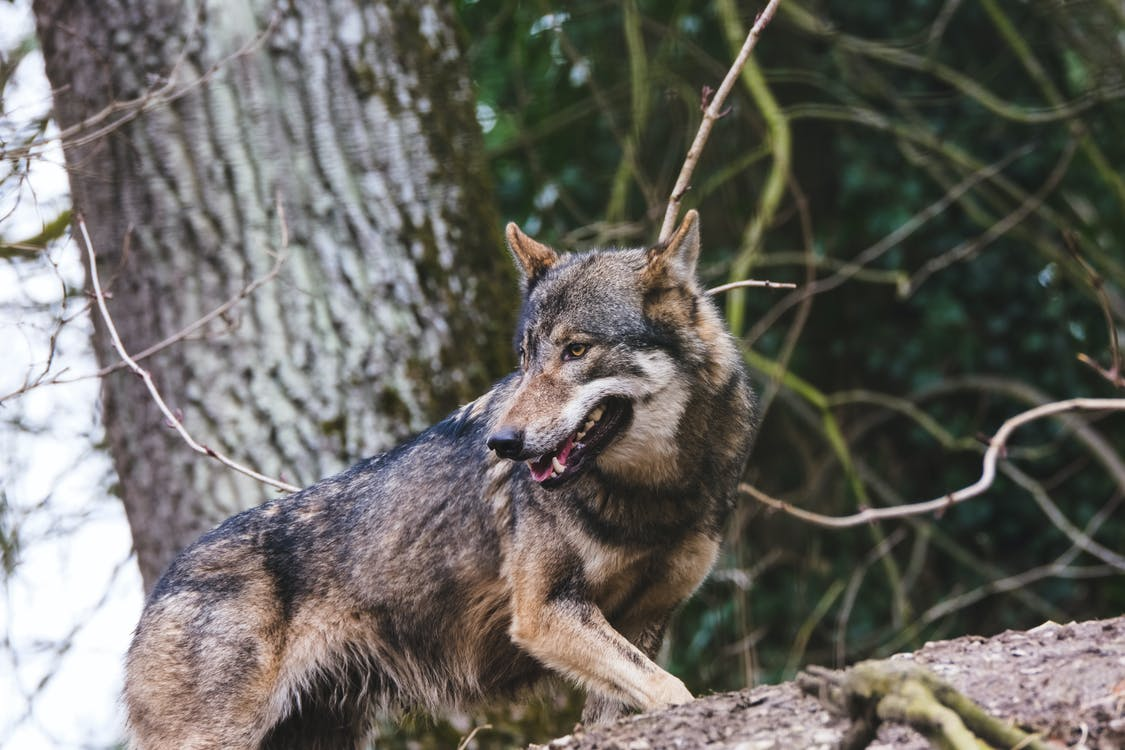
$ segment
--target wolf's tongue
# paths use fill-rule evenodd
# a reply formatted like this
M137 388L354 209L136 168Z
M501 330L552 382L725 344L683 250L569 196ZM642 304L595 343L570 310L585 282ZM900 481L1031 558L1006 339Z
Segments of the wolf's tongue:
M574 436L570 435L566 440L563 446L559 451L557 455L560 462L565 466L567 463L568 458L574 445Z
M571 434L556 454L547 454L528 462L531 475L534 481L541 483L551 477L554 470L553 461L556 457L559 463L566 467L567 460L574 446L574 438Z
M534 481L538 482L542 482L550 477L552 473L552 467L549 455L528 462L531 475Z

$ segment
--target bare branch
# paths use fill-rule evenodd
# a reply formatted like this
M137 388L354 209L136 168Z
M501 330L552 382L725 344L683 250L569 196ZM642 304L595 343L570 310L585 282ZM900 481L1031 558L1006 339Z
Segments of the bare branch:
M1101 545L1084 533L1070 522L1059 507L1052 500L1042 485L1012 465L1007 463L1000 468L1006 475L1030 494L1050 522L1068 538L1075 549L1079 549L1099 559L1103 562L1125 573L1125 557Z
M1103 279L1093 266L1084 259L1079 251L1077 242L1073 232L1067 229L1063 234L1064 243L1069 254L1082 270L1095 294L1107 326L1110 355L1110 367L1104 368L1091 357L1083 353L1077 355L1078 360L1092 369L1118 388L1125 388L1125 372L1118 343L1117 329Z
M875 521L939 512L984 493L994 483L997 460L1002 457L1008 438L1018 427L1041 418L1071 411L1125 411L1125 399L1076 398L1047 404L1023 412L1005 421L990 441L983 459L982 475L975 483L939 498L900 506L867 509L849 516L830 516L808 511L772 497L744 482L738 489L764 504L816 525L834 528L848 528Z
M867 266L903 242L931 220L943 213L959 199L983 181L990 179L1016 160L1032 152L1031 145L1024 145L1014 150L996 162L978 169L949 189L937 200L922 209L885 236L859 253L831 275L803 286L799 291L785 296L767 313L759 318L745 338L749 342L755 342L787 311L809 297L834 290L855 276ZM910 289L908 280L899 289Z
M169 408L156 387L150 373L139 365L128 353L121 340L108 309L98 276L95 251L83 217L79 215L77 223L86 249L90 272L90 277L97 307L110 335L113 346L126 365L143 380L148 391L169 425L173 427L192 450L215 459L232 469L263 483L288 492L298 492L300 488L277 479L270 478L236 462L211 448L197 442L187 431L175 413Z
M776 282L765 280L744 280L724 284L707 290L706 294L710 296L725 292L731 289L746 287L759 287L783 289L794 289L798 287L795 283L785 282Z
M670 238L674 229L682 199L690 187L691 178L715 122L725 114L723 106L728 95L755 46L763 30L772 19L779 4L779 0L769 0L768 4L757 17L744 42L736 58L719 87L704 110L702 121L673 188L666 210L658 241L665 242Z
M998 577L974 589L969 590L938 602L919 615L908 628L902 631L892 640L881 646L887 652L895 652L912 641L923 627L973 605L993 594L1008 593L1018 596L1030 584L1046 578L1066 578L1079 579L1111 576L1120 570L1111 565L1079 567L1071 565L1082 549L1077 545L1073 545L1052 562L1017 574ZM1092 517L1080 533L1087 538L1091 538L1119 506L1124 496L1118 493Z
M138 362L190 337L212 321L225 315L259 288L277 277L288 256L285 250L288 246L287 231L283 217L280 213L282 229L281 252L276 254L274 264L266 274L253 280L217 307L175 333L131 356L134 362ZM67 376L67 370L62 370L49 377L51 359L38 377L30 379L18 388L0 397L0 404L39 387L72 383L84 380L103 377L129 366L125 361L108 365L95 372ZM54 339L58 336L57 332L51 336L51 346L53 351ZM60 320L60 327L68 321Z
M1051 174L1036 193L1027 197L1018 207L991 226L979 237L962 242L956 247L928 261L908 280L908 294L913 294L924 281L937 272L976 253L981 249L1005 234L1040 207L1066 174L1078 145L1077 141L1071 139Z
M183 53L176 61L163 83L132 99L112 102L101 110L53 134L49 139L41 137L17 148L0 149L0 154L7 160L26 159L40 155L51 141L57 140L68 148L87 144L105 136L137 118L149 110L172 103L211 81L228 63L247 56L259 50L278 25L281 16L275 14L261 32L231 54L208 67L203 73L193 79L178 84L178 78L187 54ZM60 96L63 92L53 91L52 97Z
M223 316L260 287L276 278L286 260L286 254L278 254L272 267L266 274L252 281L223 303L181 330L150 346L133 356L134 361L140 361L190 336L215 319ZM128 366L126 362L121 362L103 368L89 377L101 377ZM72 382L68 379L59 382Z

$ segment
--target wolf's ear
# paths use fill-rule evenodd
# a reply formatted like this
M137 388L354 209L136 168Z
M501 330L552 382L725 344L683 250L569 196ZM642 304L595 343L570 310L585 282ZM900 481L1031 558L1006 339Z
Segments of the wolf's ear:
M559 258L556 252L551 248L535 240L527 235L513 222L508 224L506 228L506 237L508 248L517 261L522 272L524 285L557 263Z
M651 248L647 255L649 275L671 275L683 282L694 282L697 263L700 253L699 213L693 209L688 211L676 232L667 242Z

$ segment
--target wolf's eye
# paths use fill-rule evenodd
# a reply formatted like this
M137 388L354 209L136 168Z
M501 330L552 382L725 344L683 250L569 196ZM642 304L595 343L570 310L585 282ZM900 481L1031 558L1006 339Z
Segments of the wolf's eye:
M578 359L584 356L588 350L588 345L584 343L573 342L566 346L563 357L566 360Z

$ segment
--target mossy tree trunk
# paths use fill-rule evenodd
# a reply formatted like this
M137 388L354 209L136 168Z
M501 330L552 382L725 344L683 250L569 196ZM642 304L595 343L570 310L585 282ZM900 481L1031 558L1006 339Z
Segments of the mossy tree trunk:
M506 336L515 301L482 149L464 51L450 8L439 2L316 0L223 2L219 0L38 0L33 4L60 126L69 131L64 143L76 216L84 217L99 257L99 275L111 293L110 310L126 346L135 353L181 330L269 271L281 246L281 205L289 238L287 257L277 278L254 291L223 320L145 360L161 391L197 440L271 475L304 485L393 444L484 389L508 362ZM139 379L121 370L103 379L103 421L147 589L176 552L223 517L270 498L275 492L191 451L166 427ZM94 345L102 366L118 360L97 320Z

